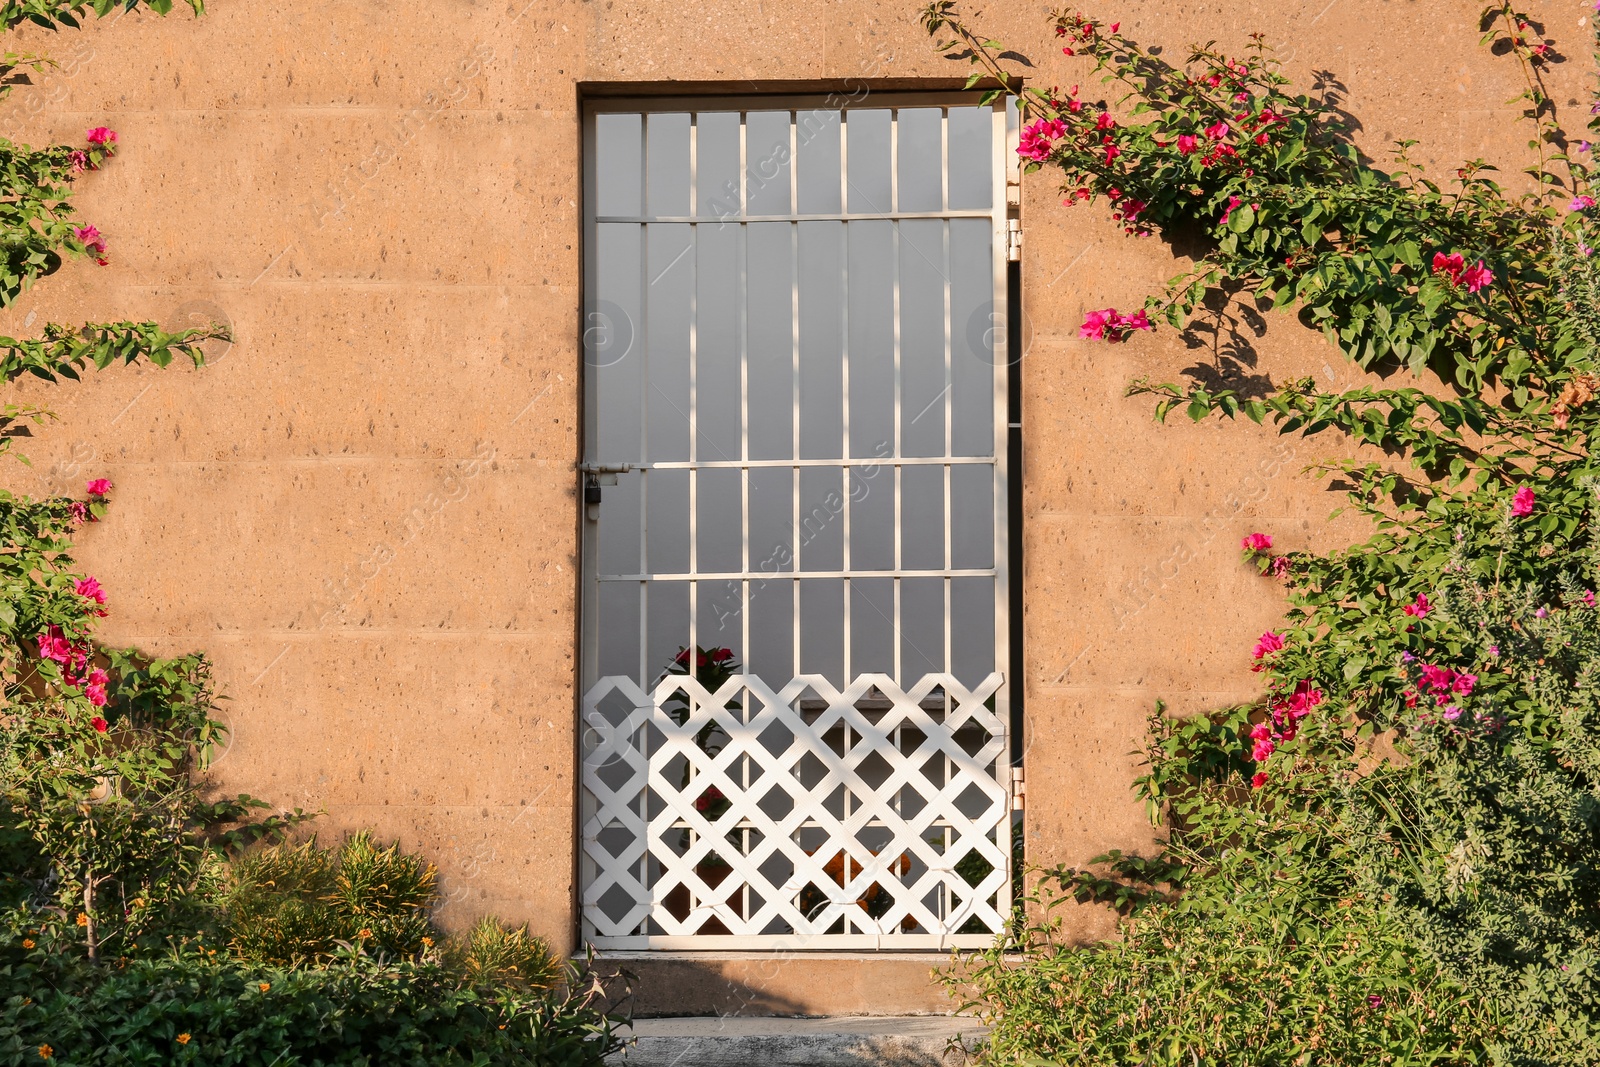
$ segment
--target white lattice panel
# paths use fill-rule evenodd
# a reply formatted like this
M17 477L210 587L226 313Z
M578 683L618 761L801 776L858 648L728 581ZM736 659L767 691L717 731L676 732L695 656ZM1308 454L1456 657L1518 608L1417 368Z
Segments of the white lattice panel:
M904 692L885 675L861 675L842 691L815 675L800 675L775 691L756 675L735 675L713 694L688 675L668 674L649 693L627 676L602 677L584 697L583 913L586 937L602 948L943 948L990 944L1009 909L1009 797L1003 782L1006 733L988 703L1003 681L996 672L970 691L949 674L928 674Z

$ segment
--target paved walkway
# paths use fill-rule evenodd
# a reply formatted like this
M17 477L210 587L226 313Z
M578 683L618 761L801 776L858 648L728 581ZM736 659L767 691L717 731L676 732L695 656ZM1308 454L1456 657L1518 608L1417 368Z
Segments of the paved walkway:
M947 1016L854 1016L821 1018L687 1017L636 1020L631 1033L635 1043L609 1060L616 1067L963 1067L970 1059L957 1043L958 1035L969 1051L985 1029L972 1018Z

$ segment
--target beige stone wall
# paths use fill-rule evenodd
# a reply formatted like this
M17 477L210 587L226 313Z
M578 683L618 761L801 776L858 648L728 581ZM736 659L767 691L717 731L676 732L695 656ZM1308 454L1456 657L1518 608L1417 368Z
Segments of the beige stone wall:
M613 0L399 4L352 0L275 5L213 0L205 18L130 16L77 33L16 35L63 62L4 105L5 129L20 141L76 140L88 125L110 124L123 135L118 159L81 183L81 211L109 236L111 267L72 264L0 319L13 334L53 319L155 318L170 326L221 317L237 336L206 369L108 371L79 388L14 387L53 402L63 416L26 447L35 467L4 473L18 489L76 491L93 475L116 482L110 519L82 534L79 557L112 593L104 638L167 654L202 649L214 658L233 737L213 775L220 786L327 813L323 833L367 825L438 862L455 922L487 911L529 922L564 947L573 940L576 509L573 494L579 408L579 101L584 83L948 78L964 72L934 55L909 3ZM1281 608L1273 588L1237 562L1237 538L1262 528L1290 547L1332 543L1324 518L1337 501L1297 471L1335 448L1232 425L1152 425L1149 401L1122 395L1133 376L1170 377L1213 356L1166 331L1116 347L1077 340L1085 309L1133 305L1181 267L1159 240L1123 237L1101 209L1063 209L1044 174L1026 187L1025 509L1031 859L1053 863L1148 843L1151 833L1128 790L1145 715L1159 697L1184 712L1252 696L1247 648ZM1515 70L1478 49L1475 2L1431 0L1171 4L1139 0L1101 13L1176 57L1196 37L1236 48L1257 28L1281 46L1295 77L1325 70L1345 85L1366 147L1413 136L1436 168L1479 153L1519 167L1524 135L1511 126ZM1336 352L1285 316L1267 316L1253 373L1351 381ZM1048 36L1043 5L1007 3L985 11L982 26L1035 57L1037 81L1067 85L1087 78ZM1575 113L1584 59L1581 0L1529 0L1571 62L1556 72L1557 103Z

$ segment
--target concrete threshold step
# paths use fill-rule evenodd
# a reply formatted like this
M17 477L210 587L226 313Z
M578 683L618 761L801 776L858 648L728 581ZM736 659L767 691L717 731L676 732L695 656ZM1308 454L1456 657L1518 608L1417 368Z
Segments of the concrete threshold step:
M732 1017L672 1017L635 1020L629 1035L634 1043L608 1060L610 1067L964 1067L986 1029L969 1016L839 1016L816 1018Z

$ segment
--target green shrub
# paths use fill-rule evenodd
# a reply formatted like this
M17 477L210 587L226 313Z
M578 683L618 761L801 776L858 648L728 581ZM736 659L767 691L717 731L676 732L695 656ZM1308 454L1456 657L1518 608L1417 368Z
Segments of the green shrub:
M492 916L486 916L473 925L463 937L449 939L444 948L444 958L459 972L472 981L506 985L518 988L535 989L550 989L561 981L563 972L560 962L543 940L530 934L524 926L510 928Z
M0 952L0 1065L15 1067L47 1061L71 1067L171 1064L244 1065L369 1065L373 1067L446 1067L452 1065L555 1067L596 1067L620 1045L611 1022L598 1007L598 989L535 994L461 984L455 974L428 960L387 963L359 953L344 953L327 965L285 968L257 966L191 945L163 957L130 961L119 967L96 967L48 952L43 943L25 951L14 941ZM576 986L575 970L565 976Z
M367 832L357 832L335 849L322 848L314 838L297 846L281 845L244 854L231 865L232 884L225 901L229 949L245 960L286 966L334 955L341 947L359 942L391 956L412 956L422 951L433 930L427 914L436 897L436 870L421 860L400 851L397 843L381 848Z

